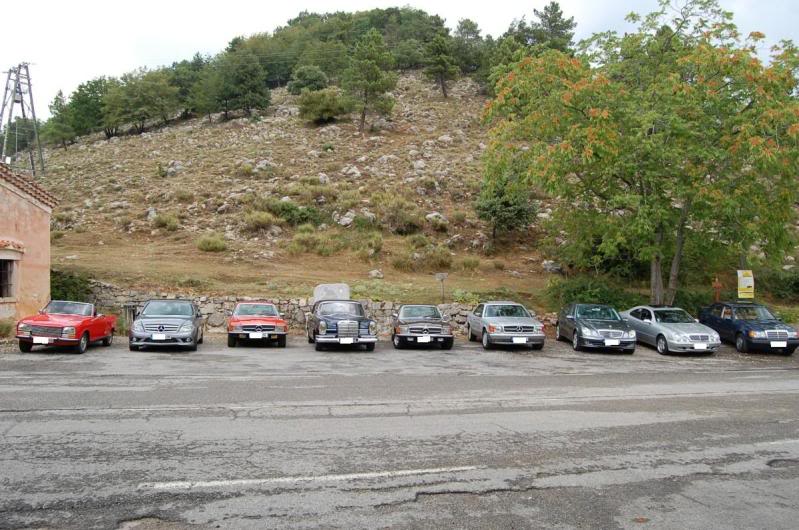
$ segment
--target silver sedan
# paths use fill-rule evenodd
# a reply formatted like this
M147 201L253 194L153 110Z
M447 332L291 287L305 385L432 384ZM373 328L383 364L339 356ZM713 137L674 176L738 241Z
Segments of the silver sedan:
M638 342L646 343L655 347L660 354L677 353L714 353L719 347L721 343L718 333L712 329L702 324L681 308L669 307L638 306L622 313L623 318L627 319L631 327L636 330Z
M467 316L467 333L470 341L480 339L485 350L495 345L510 345L527 346L533 349L539 349L543 348L545 340L542 323L536 319L525 307L517 303L506 301L493 301L480 304Z

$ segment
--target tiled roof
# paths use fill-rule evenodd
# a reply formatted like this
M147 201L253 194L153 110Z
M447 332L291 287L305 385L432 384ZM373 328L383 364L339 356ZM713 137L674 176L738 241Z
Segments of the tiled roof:
M20 252L25 252L25 248L23 244L19 241L7 239L0 239L0 250L14 250Z
M9 166L0 162L0 179L9 183L25 193L53 209L59 203L58 199L34 181L13 172Z

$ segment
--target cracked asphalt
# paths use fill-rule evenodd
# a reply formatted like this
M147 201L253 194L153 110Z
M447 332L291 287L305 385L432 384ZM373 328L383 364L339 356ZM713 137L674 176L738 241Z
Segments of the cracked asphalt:
M458 341L454 350L394 350L384 342L372 353L353 351L316 352L300 337L291 338L288 349L253 347L228 348L211 336L198 352L130 351L123 345L93 348L81 356L58 350L20 354L7 349L0 357L0 528L334 528L795 528L799 510L799 357L759 354L742 355L726 347L714 356L662 356L641 345L634 355L572 352L570 346L549 340L543 351L483 350L475 344Z

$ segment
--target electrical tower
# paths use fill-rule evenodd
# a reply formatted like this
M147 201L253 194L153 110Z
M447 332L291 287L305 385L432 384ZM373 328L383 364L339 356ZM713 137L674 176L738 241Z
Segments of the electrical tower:
M0 161L5 163L11 152L10 140L12 124L14 124L15 106L19 106L22 122L25 126L31 120L33 131L33 138L28 141L27 147L29 159L30 169L34 176L44 174L44 162L34 105L29 67L29 63L21 63L5 72L7 76L2 104L0 108L0 129L5 122L2 149L0 156ZM20 132L17 123L14 127L15 142L14 155L17 156L17 148ZM38 163L36 160L38 153Z

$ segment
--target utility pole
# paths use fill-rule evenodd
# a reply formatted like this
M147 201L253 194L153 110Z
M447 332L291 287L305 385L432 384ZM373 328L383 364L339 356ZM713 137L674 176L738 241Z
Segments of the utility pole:
M33 138L28 147L30 168L34 176L44 176L44 165L43 152L40 139L33 98L29 64L24 62L7 70L7 76L0 114L0 127L6 123L2 149L0 153L0 161L5 162L10 153L8 144L15 113L15 106L19 105L23 125L30 119L33 129ZM19 137L20 131L15 127L14 133ZM38 154L38 163L36 159Z

